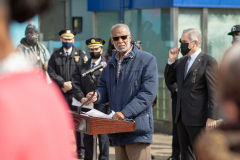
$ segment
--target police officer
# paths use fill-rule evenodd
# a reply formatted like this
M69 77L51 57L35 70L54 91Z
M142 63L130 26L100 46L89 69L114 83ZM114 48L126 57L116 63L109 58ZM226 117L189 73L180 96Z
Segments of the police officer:
M88 40L87 39L86 43L88 46L90 53L91 57L92 58L88 60L88 62L80 66L77 66L72 76L73 88L74 94L74 98L75 98L82 103L83 103L87 100L86 96L89 92L93 91L93 86L90 81L89 76L82 77L82 74L91 68L98 65L102 60L101 56L103 52L102 46L105 44L105 41L100 38L92 38ZM99 143L100 154L99 155L99 160L108 160L109 158L109 140L107 135L105 134L101 134L103 135L98 135ZM93 136L84 134L84 135L85 156L84 160L92 160L93 158ZM102 70L101 68L93 73L94 77L94 83L96 87L100 82L100 77ZM94 104L94 108L102 112L106 113L108 109L108 108L107 104ZM83 108L82 111L87 111L89 110Z
M230 32L227 34L233 37L232 45L233 44L238 41L240 40L240 25L236 25L231 28L231 32Z
M87 61L88 59L84 51L78 49L73 46L74 40L75 35L76 35L75 31L71 30L63 30L59 32L60 40L62 43L63 47L53 53L49 61L48 67L48 71L49 75L56 84L60 87L67 102L71 110L76 111L78 109L74 106L72 106L73 91L72 90L72 75L77 65L80 65ZM83 146L80 145L80 133L76 133L77 137L77 142L79 158L83 158L83 150L80 150Z

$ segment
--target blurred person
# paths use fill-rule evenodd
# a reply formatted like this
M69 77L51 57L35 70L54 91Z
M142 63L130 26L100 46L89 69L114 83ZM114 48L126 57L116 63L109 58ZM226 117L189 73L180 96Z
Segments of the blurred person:
M68 103L69 107L72 111L77 111L77 107L76 106L72 106L72 99L74 95L74 94L72 90L72 75L77 65L80 65L86 62L87 62L88 59L84 51L78 49L74 47L74 38L76 34L75 31L71 30L62 30L59 32L60 40L61 41L63 46L58 50L53 53L49 61L48 67L48 71L49 75L62 91L67 103ZM80 140L83 139L83 134L79 132L76 132L77 138L77 142L78 154L79 158L84 158L83 142Z
M67 105L57 86L53 85L49 86L44 78L39 76L38 68L35 67L29 59L20 55L17 51L16 53L10 37L9 30L9 24L13 19L21 23L46 10L50 4L50 0L0 0L0 46L1 50L0 55L0 86L1 90L0 95L0 130L1 134L0 139L0 160L51 160L55 159L62 160L68 160L75 159L76 155L73 151L73 143L71 137L71 133L73 129L73 122Z
M221 63L218 77L219 81L218 87L220 92L221 109L223 109L224 117L224 121L226 121L226 124L224 124L217 129L213 131L204 133L201 137L201 141L196 141L195 146L198 153L200 159L209 160L234 160L240 159L240 99L240 51L239 42L237 42L238 45L233 45L226 53Z
M50 54L46 47L42 44L38 42L38 34L39 34L38 30L34 24L34 22L32 21L30 21L27 26L25 32L25 37L21 40L21 44L17 46L17 51L32 61L35 66L39 69L39 72L43 74L45 71L45 74L47 78L48 83L51 83L51 81L47 72L49 57L50 59Z
M217 90L216 86L217 78L217 73L218 65L216 60L212 57L208 55L201 51L201 41L202 37L200 31L195 29L188 29L184 30L180 40L181 45L180 48L174 48L169 51L169 58L165 70L165 81L168 86L177 83L178 89L177 104L175 120L174 122L177 123L178 132L180 143L181 155L181 159L186 160L193 160L198 159L193 149L193 142L198 138L201 131L205 128L208 130L214 129L216 126L216 121L218 117L216 110L218 106L217 97ZM183 57L179 59L177 59L180 49Z
M142 46L141 48L142 42L140 41L132 41L131 43L137 44L136 45L140 51L141 49L142 51Z
M111 42L111 38L110 37L108 45L108 49L107 50L103 52L102 56L104 61L106 61L110 60L112 56L116 51L115 47L114 46Z
M240 25L236 25L231 28L231 32L230 32L227 34L233 37L232 44L234 44L236 42L240 41Z
M112 141L115 146L115 160L151 160L151 152L150 143L152 143L152 136L154 131L153 125L152 104L157 94L158 82L158 73L156 59L149 53L139 50L135 44L131 44L132 35L128 26L124 24L117 24L112 27L110 34L111 36L111 41L114 45L117 51L108 62L108 66L104 68L100 78L100 83L91 102L95 102L95 104L100 104L109 102L110 106L110 109L116 112L113 116L113 120L122 120L126 119L129 120L133 119L135 122L135 132L111 134ZM93 91L87 94L87 98L92 97Z
M180 149L179 138L177 128L177 123L175 123L173 122L172 133L173 138L172 141L172 155L166 160L180 160ZM172 115L173 119L174 121L174 119L176 115L177 98L177 94L178 88L177 83L172 84L174 85L169 85L167 86L170 92L171 92L172 104Z
M103 61L101 57L101 56L103 52L102 46L106 43L103 39L99 38L92 38L85 41L89 49L90 54L91 58L89 59L87 63L80 65L82 66L77 66L72 76L73 90L74 94L74 98L75 98L82 103L87 100L86 95L90 92L94 90L93 85L91 84L89 76L86 76L82 77L82 73L84 73L88 70L98 65ZM99 136L98 134L99 146L100 153L98 159L101 160L108 160L109 158L109 139L107 134L100 134ZM84 136L85 160L92 160L93 158L93 137L92 135L84 134ZM99 85L100 81L100 76L102 72L102 68L93 73L94 77L94 84L95 86ZM94 109L96 109L104 113L108 112L107 102L106 104L94 104ZM80 110L86 112L90 110L90 109L83 108Z

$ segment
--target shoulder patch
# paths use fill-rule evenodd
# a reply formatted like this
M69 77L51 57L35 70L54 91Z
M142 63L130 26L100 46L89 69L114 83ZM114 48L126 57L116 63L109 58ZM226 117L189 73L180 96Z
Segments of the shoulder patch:
M88 60L88 58L85 54L84 61L85 62L89 61Z

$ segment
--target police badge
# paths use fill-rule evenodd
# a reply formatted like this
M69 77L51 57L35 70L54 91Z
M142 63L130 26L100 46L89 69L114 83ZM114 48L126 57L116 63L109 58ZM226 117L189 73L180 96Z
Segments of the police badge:
M76 62L78 62L80 58L80 56L74 56Z

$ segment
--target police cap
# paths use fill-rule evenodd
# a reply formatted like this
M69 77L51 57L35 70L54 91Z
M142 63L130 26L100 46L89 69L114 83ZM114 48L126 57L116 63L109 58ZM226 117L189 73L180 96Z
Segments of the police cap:
M240 25L236 25L231 28L231 32L228 33L228 35L231 35L236 32L240 32Z
M103 39L99 38L91 38L87 40L86 41L87 46L88 44L88 48L92 49L96 48L101 47L105 44L105 41Z
M73 39L75 37L76 33L74 30L62 30L59 32L59 36L62 38L67 39Z

